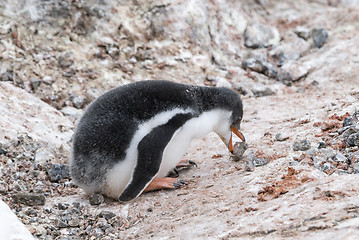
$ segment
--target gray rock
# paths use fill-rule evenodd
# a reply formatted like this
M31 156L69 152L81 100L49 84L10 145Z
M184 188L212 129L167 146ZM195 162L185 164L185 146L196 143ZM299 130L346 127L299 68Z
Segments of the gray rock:
M24 204L29 206L33 206L44 205L46 200L44 194L25 193L17 193L12 196L12 198L14 203L19 204Z
M112 218L116 216L116 214L112 212L104 210L105 211L101 211L98 215L98 216L106 219L107 220Z
M244 153L248 147L248 145L244 142L236 142L233 147L233 155L234 153L233 160L235 161L239 161L242 157Z
M59 64L62 68L66 68L71 66L74 63L73 54L72 52L68 52L64 54L65 55L60 56L58 60Z
M357 152L350 153L348 157L348 158L351 162L352 164L357 163L359 163L359 151L355 151Z
M260 48L272 46L278 44L280 40L280 35L277 29L273 27L261 24L249 24L246 29L244 33L244 44L246 47L253 48Z
M31 89L34 91L35 90L41 85L42 81L42 80L36 77L32 77L34 78L31 78L30 83Z
M269 162L269 159L267 158L256 157L254 152L252 151L251 151L247 158L246 165L245 167L246 171L253 171L255 166L256 167L257 167L265 165Z
M70 178L69 165L65 164L61 164L51 163L53 164L49 164L47 168L47 173L50 179L50 181L55 182L57 182L61 180L66 178Z
M60 219L55 219L55 226L58 228L64 228L68 227L68 224Z
M343 127L345 127L350 126L355 124L354 118L350 116L351 117L346 117L343 122Z
M310 29L307 28L303 26L297 26L295 30L295 34L296 33L298 37L303 38L305 40L309 39L311 35L311 33Z
M284 141L288 139L289 139L289 134L287 133L277 133L275 136L275 140L280 141Z
M293 150L296 151L305 151L310 149L311 145L310 141L306 139L302 140L301 140L294 142L293 146Z
M349 147L355 146L359 146L359 132L355 133L354 133L350 135L347 139L345 139L346 142Z
M89 196L89 201L91 205L99 205L103 203L104 201L104 197L100 194L91 194L93 195Z
M72 218L69 222L68 220L68 225L71 227L78 227L80 224L80 220L77 218Z
M85 99L83 96L73 95L71 96L71 100L75 108L80 109L84 107Z
M249 69L256 72L261 73L271 78L276 78L278 73L278 71L277 67L273 64L267 61L268 60L258 56L254 56L252 57L246 58L242 63L242 68L246 70Z
M253 94L258 97L269 96L277 94L274 92L276 91L274 91L268 87L264 87L256 86L256 87L252 89Z
M312 32L312 37L314 44L317 48L321 48L326 42L328 37L328 31L325 29L313 29Z
M359 174L359 162L352 164L353 169L353 173L355 174Z
M289 61L293 61L299 59L306 52L310 49L310 45L309 43L293 34L282 41L281 40L281 44L275 47L269 52L270 55L277 65L277 66L281 66L285 63Z
M347 162L348 160L344 155L339 152L337 152L334 159L336 162Z
M81 117L83 113L83 110L75 108L76 107L67 106L65 107L60 110L64 115L73 119L77 119Z
M69 205L68 203L59 203L58 202L57 207L59 210L64 210L68 209Z
M326 148L327 144L324 142L319 142L318 145L318 149Z

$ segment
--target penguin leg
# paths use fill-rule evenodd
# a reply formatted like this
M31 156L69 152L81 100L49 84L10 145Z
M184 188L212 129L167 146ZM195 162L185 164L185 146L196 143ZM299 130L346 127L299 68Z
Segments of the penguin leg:
M147 188L155 178L160 168L164 150L167 145L171 140L173 135L188 119L192 118L192 114L177 114L165 124L156 127L140 141L137 148L138 150L137 164L133 173L131 182L129 184L119 197L119 201L128 201L137 197ZM167 186L172 185L167 182L171 180L164 180L160 181L156 180L153 186L163 185ZM170 188L176 188L174 185Z
M169 177L164 177L166 178L156 178L148 185L144 191L144 192L148 192L157 190L166 189L176 189L182 187L183 185L187 185L187 182L183 180Z

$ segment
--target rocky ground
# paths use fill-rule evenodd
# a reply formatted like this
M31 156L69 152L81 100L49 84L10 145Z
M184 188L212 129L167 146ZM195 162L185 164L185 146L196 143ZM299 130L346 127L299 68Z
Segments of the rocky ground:
M358 239L359 188L356 184L359 180L359 2L355 0L303 1L148 1L29 1L4 1L0 3L0 108L2 113L0 117L0 196L37 239L205 239L280 239L296 237L302 239ZM193 142L185 158L196 162L198 166L180 173L180 177L189 183L176 191L161 191L144 194L134 201L123 204L98 196L86 197L83 191L72 184L68 170L68 156L75 123L89 102L107 90L122 84L145 79L163 79L199 85L232 87L242 95L245 110L242 130L248 142L248 149L239 161L229 154L218 138L213 134Z

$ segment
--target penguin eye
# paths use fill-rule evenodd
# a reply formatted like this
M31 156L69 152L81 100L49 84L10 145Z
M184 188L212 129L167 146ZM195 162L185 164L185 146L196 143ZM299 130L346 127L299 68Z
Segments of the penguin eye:
M241 123L242 117L239 118L232 123L235 125L237 125Z

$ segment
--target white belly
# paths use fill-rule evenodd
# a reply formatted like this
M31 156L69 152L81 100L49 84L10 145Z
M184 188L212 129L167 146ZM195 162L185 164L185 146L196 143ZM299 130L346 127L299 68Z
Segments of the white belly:
M202 114L198 117L192 119L185 123L182 127L177 130L168 144L165 148L161 164L160 169L156 177L165 177L181 160L183 156L186 152L192 140L205 137L209 133L215 129L222 128L229 129L229 125L224 121L220 121L221 118L228 119L231 113L228 111L220 109L216 109ZM218 122L221 122L223 126L217 126Z

